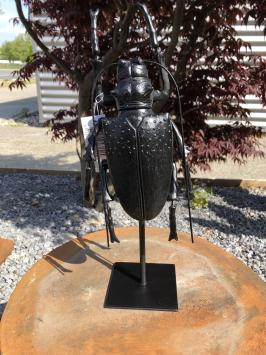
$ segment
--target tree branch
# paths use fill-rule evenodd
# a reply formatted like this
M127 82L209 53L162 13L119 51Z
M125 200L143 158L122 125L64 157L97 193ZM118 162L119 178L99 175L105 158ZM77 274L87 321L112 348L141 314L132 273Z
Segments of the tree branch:
M177 81L178 82L182 81L185 75L186 70L186 66L193 52L195 51L196 47L196 42L199 37L203 37L206 27L206 19L210 14L218 5L219 1L212 3L212 5L202 9L195 22L193 31L191 33L190 38L186 46L182 52L180 54L180 61L178 62L177 69L175 75L175 77Z
M103 59L103 65L105 66L113 62L121 53L124 49L126 44L129 32L129 27L136 10L136 5L134 4L129 4L126 11L124 16L123 19L121 19L117 25L119 27L120 31L120 36L119 41L118 39L116 43L113 43L113 47L109 49Z
M170 37L170 43L166 49L165 62L166 67L170 68L169 67L171 63L173 53L178 43L181 25L182 25L183 21L184 14L185 4L184 0L176 0L176 5L173 17L172 31ZM166 90L168 91L168 95L166 95L164 99L156 102L153 106L153 110L157 113L161 112L162 108L164 107L168 100L171 93L171 87L170 87ZM167 74L163 71L162 70L163 76Z
M115 47L117 45L118 41L120 26L121 25L120 21L115 25L113 35L113 47Z
M30 23L25 17L22 9L21 0L15 0L17 9L18 15L21 21L28 33L35 42L52 61L61 69L65 72L74 80L78 80L77 73L76 73L70 69L66 62L55 55L51 52L50 51L48 47L43 43L33 29Z
M124 1L117 0L113 0L114 3L117 9L117 10L121 12L126 10L126 6L124 5L126 5Z
M165 61L167 68L170 65L173 53L178 43L181 25L182 25L184 14L185 5L184 0L177 0L176 3L176 7L173 16L173 27L170 38L171 38L169 46L167 48L166 53L166 57Z

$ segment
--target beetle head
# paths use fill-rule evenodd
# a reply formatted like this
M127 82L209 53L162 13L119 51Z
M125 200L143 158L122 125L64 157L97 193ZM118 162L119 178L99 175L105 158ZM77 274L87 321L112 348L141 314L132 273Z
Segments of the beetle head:
M148 71L145 64L141 58L136 58L129 60L118 60L117 77L118 83L115 89L110 93L115 97L117 105L118 110L145 108L151 108L153 101L153 95L154 89L148 76Z

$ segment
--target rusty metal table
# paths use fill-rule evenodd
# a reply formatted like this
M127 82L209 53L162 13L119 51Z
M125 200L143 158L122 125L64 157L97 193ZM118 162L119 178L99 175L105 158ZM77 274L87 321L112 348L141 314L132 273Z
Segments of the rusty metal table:
M179 308L177 312L127 310L107 309L103 306L112 264L117 261L138 261L138 228L117 228L117 233L121 241L120 245L113 245L109 251L105 245L105 232L101 231L93 233L69 242L53 251L37 263L25 275L10 298L2 319L1 342L3 355L74 354L202 354L249 354L264 355L266 347L266 286L261 279L241 262L230 254L208 242L203 238L196 238L195 244L190 243L189 236L184 233L179 233L179 241L167 242L167 229L147 228L147 261L158 263L174 263L176 268L177 291Z

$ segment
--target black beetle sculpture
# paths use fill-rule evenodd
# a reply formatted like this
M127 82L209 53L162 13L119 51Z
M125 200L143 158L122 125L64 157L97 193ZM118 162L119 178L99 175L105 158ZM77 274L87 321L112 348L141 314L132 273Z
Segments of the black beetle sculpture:
M169 76L174 79L164 65L164 57L160 50L150 16L145 5L137 4L144 14L150 33L151 43L156 55L157 62L150 62L159 65L164 90L155 90L149 78L146 62L139 58L127 60L119 60L117 64L117 85L109 94L103 94L101 89L100 78L105 68L100 71L95 80L92 96L93 114L93 123L96 114L105 105L115 105L118 112L117 118L105 118L95 123L94 132L90 137L87 152L87 160L94 160L94 151L96 150L99 164L107 234L108 246L110 237L111 242L120 242L115 234L109 203L112 199L107 186L107 171L109 170L116 195L125 211L133 218L139 221L140 255L140 285L147 286L145 255L145 221L155 218L161 211L167 200L171 201L169 212L170 229L169 240L177 239L175 212L177 201L177 177L176 166L173 160L173 153L174 145L178 149L182 162L186 182L192 243L193 238L190 209L189 194L190 181L185 149L182 135L170 118L168 113L155 114L152 109L153 103L169 96ZM96 28L98 11L91 11L93 59L94 66L101 65ZM103 133L107 160L100 159L97 135L101 129ZM112 304L109 299L117 298L109 294L108 305ZM183 119L180 110L180 121ZM143 305L135 308L146 308Z

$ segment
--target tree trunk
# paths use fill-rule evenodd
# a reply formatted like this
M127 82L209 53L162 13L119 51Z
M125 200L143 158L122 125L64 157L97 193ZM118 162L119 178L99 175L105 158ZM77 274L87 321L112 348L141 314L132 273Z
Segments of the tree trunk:
M91 93L93 82L93 73L89 73L79 84L79 100L78 123L78 144L80 148L79 155L81 167L81 181L83 196L83 202L84 206L89 207L93 207L96 202L96 191L97 179L95 167L95 163L93 162L88 163L85 158L86 151L85 146L85 142L81 122L81 117L88 116L92 115L91 110Z

